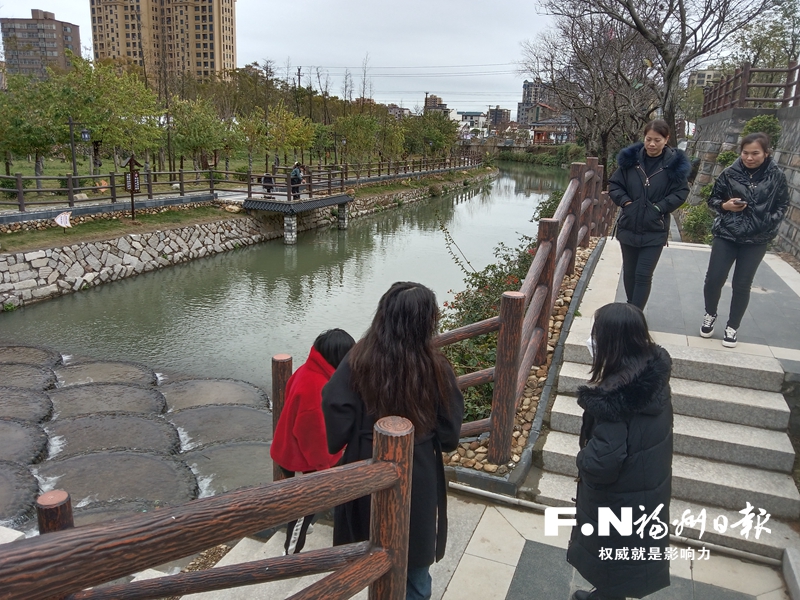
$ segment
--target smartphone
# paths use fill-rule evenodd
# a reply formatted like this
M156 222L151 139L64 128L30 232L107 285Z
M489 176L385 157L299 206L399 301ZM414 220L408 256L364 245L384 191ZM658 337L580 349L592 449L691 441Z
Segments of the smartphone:
M739 198L740 199L735 199L734 198L733 203L738 206L747 205L747 202Z

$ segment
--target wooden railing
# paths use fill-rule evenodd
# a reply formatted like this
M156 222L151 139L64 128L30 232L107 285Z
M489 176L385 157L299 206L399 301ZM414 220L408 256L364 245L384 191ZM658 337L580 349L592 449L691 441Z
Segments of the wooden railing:
M705 117L734 108L761 107L765 104L781 108L797 106L800 100L800 90L798 90L798 74L800 66L793 61L786 69L764 68L752 68L750 64L746 63L732 74L724 78L712 87L705 89L701 117ZM779 82L754 81L761 75L778 76Z
M122 203L130 200L130 192L125 190L125 173L112 172L98 175L26 176L18 173L12 176L0 176L0 206L16 206L21 213L33 206L61 206L72 207L84 203ZM401 161L386 161L358 164L344 163L340 165L309 165L297 192L305 199L345 192L346 187L366 178L401 178L446 170L470 168L481 164L481 158L475 153L443 159L416 159ZM135 194L136 199L151 199L162 196L185 197L190 203L192 194L223 192L246 194L247 198L266 194L262 184L262 173L230 171L211 169L205 170L152 171L141 169L140 173L141 191ZM269 194L277 199L292 200L291 167L273 167L271 174L273 179L272 190Z
M405 598L410 509L410 490L413 443L413 425L401 417L386 417L377 422L374 429L373 459L274 483L189 502L183 505L116 520L48 533L0 546L0 599L141 600L223 589L333 571L292 598L299 600L334 600L348 598L370 585L370 597L376 600L401 600ZM93 589L89 588L214 546L307 515L316 513L371 493L372 513L370 541L199 571Z
M495 464L502 464L510 460L516 409L533 365L543 365L546 361L550 317L564 276L574 273L576 247L587 247L590 236L604 236L611 223L615 208L606 192L601 192L604 171L597 158L588 158L586 163L572 163L570 171L570 181L553 218L540 220L537 243L533 261L519 291L504 293L501 298L499 315L488 319L439 334L436 339L437 346L441 347L492 332L498 331L496 366L457 377L461 389L494 381L494 386L490 418L463 424L461 437L475 436L488 431L490 435L488 460Z

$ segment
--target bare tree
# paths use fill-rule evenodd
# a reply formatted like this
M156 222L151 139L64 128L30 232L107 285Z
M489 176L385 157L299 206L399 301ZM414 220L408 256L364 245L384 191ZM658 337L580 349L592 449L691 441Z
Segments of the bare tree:
M665 119L673 132L680 93L680 78L688 68L706 58L713 51L720 49L730 36L766 11L775 6L778 0L665 0L661 3L648 0L543 0L544 10L553 15L572 18L576 15L605 15L635 32L654 49L657 58L655 65L662 80L658 92Z
M367 94L369 90L370 98L372 97L372 84L371 80L368 76L369 66L369 53L367 53L362 61L361 80L361 92L359 100L360 113L364 113L365 104L367 100Z
M601 15L562 15L555 18L554 27L540 34L535 41L523 42L523 68L546 88L549 100L571 118L577 129L578 137L585 143L588 153L598 156L600 163L607 166L611 151L636 139L641 126L650 119L657 105L657 96L653 89L657 85L648 66L648 53L652 55L652 49L636 34L608 17Z

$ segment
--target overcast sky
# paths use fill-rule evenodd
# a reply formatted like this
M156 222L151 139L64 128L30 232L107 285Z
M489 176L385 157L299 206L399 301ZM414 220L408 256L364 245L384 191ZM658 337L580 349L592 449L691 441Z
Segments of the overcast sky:
M547 23L547 18L537 12L536 2L513 0L478 1L474 0L407 0L398 2L383 0L306 0L288 1L238 0L236 4L237 30L237 66L271 59L280 73L285 75L288 61L293 77L302 66L303 80L315 65L325 69L331 74L331 92L341 96L341 78L347 66L351 69L359 96L362 64L367 53L374 98L383 103L393 102L412 109L423 104L425 92L438 95L452 108L463 111L486 111L488 105L511 109L513 118L522 94L522 82L526 77L518 72L517 61L521 59L520 42L533 38ZM82 0L0 0L0 17L29 17L32 8L55 12L56 19L80 25L82 46L91 46L90 1Z

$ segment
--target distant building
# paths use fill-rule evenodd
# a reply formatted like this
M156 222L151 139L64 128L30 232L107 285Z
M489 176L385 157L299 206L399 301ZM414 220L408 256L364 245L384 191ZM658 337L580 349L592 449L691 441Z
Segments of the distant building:
M437 112L449 116L450 111L447 106L443 101L441 97L432 94L426 96L423 109L425 113L432 112Z
M716 84L722 78L722 74L720 71L712 70L697 70L690 73L688 83L688 87L704 87Z
M2 37L6 63L6 73L11 74L19 74L37 77L45 77L47 67L67 70L71 65L66 55L66 49L79 56L81 51L79 26L69 23L56 20L54 13L32 8L30 19L16 18L0 18L0 30Z
M511 122L511 111L508 109L503 109L498 106L494 108L489 108L487 116L488 121L491 125L496 126Z
M525 80L523 83L523 93L522 102L518 103L517 116L517 122L523 126L528 126L533 122L539 120L537 108L540 105L548 106L552 104L550 91L541 81L531 82Z
M236 68L236 39L235 0L135 0L89 0L91 9L94 58L126 60L143 67L148 79L160 81L162 76L189 73L198 77L206 77Z
M486 114L481 112L473 112L466 111L462 112L458 112L460 122L467 125L469 128L474 129L474 128L481 129L486 126Z
M405 117L409 117L413 114L410 109L401 107L395 104L388 104L387 108L389 115L394 117L395 119L399 120Z

